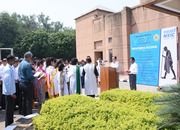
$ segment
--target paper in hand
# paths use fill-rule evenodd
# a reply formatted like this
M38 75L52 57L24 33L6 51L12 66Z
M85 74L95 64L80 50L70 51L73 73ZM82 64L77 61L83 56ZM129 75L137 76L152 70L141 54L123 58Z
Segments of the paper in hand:
M38 77L41 73L42 72L36 72L34 75L34 77Z
M38 80L39 80L46 75L42 74L41 77L38 78Z

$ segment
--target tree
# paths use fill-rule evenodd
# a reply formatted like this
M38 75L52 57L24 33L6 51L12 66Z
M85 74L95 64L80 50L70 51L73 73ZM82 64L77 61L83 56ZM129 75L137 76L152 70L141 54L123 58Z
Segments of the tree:
M59 22L54 22L53 25L54 30L52 31L56 33L57 32L63 30L63 24Z
M38 28L38 23L36 21L36 17L37 16L33 15L28 16L22 15L21 19L20 19L22 23L23 26L22 26L25 31L25 32L29 32L36 31Z
M62 31L57 33L51 34L52 41L51 39L52 43L55 43L51 46L53 46L53 50L56 50L54 55L52 56L59 58L70 59L76 56L76 40L75 33L71 32L73 33L67 33Z
M49 33L55 33L62 30L63 28L63 24L58 21L59 22L51 22L50 24L50 17L49 16L45 16L42 12L41 14L36 17L38 17L39 27L43 30L47 31Z
M10 48L14 47L14 42L15 42L17 37L19 36L19 32L18 31L19 25L17 21L7 13L5 12L4 12L0 14L0 35L1 33L0 38L0 47L3 48ZM2 53L2 57L6 57L9 53L10 52L4 51Z
M75 32L76 31L71 28L67 27L63 27L63 23L59 22L60 21L54 22L50 22L50 16L45 16L42 12L39 16L33 15L28 16L24 15L20 15L16 13L14 13L11 15L5 12L2 13L0 13L0 47L9 48L14 48L14 54L19 57L23 57L24 53L29 50L33 52L35 57L36 56L41 58L42 57L47 57L52 56L56 58L68 58L75 57L76 54L75 49ZM9 53L10 52L4 52L3 50L2 58L6 57Z
M19 26L16 20L11 17L8 13L1 13L0 16L0 40L1 40L0 43L1 43L0 46L3 47L13 47L13 42L14 42L16 37L19 35L18 28Z
M17 47L16 45L15 54L18 55L20 57L22 57L22 53L23 55L26 51L30 51L32 52L34 56L41 58L47 57L51 57L60 58L69 59L76 56L76 48L75 33L69 33L69 34L62 31L61 32L53 33L48 33L45 31L36 31L26 35L21 41L21 42Z

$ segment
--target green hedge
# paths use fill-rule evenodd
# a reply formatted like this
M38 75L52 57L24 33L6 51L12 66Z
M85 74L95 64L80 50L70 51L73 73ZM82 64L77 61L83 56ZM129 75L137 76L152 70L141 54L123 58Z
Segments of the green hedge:
M121 103L123 102L124 103L135 103L140 105L142 104L151 105L155 97L156 98L160 96L160 94L156 93L147 92L135 91L131 91L127 89L112 89L112 90L104 92L100 94L100 99L105 100L114 101L112 102L117 101Z
M101 129L106 130L123 129L143 129L141 130L148 129L157 129L155 124L159 123L159 118L154 115L154 110L156 110L158 106L152 106L151 104L155 96L156 98L159 94L148 93L135 91L126 90L122 90L116 89L117 90L112 90L104 92L100 95L100 100L94 99L90 97L86 97L79 95L74 95L61 97L49 100L44 103L41 110L41 115L36 116L33 120L33 124L36 129L44 130L45 129L66 129L70 130L81 129L97 129L97 130Z

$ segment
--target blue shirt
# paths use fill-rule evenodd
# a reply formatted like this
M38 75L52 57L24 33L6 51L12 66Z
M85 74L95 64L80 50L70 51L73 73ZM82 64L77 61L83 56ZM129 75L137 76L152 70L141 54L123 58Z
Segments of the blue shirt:
M29 82L33 80L34 79L36 78L33 76L31 64L30 63L29 64L27 60L23 59L19 66L18 73L19 78L20 82Z
M3 94L6 95L12 95L16 93L15 82L15 78L14 71L12 67L12 65L11 67L8 63L4 68L3 73Z

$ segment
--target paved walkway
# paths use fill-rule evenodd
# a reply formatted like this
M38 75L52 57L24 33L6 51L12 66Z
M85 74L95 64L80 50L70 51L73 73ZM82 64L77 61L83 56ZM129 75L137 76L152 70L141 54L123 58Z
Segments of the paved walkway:
M153 86L143 85L137 84L137 90L139 91L148 92L159 93L157 90L157 86ZM130 89L129 82L129 76L120 75L120 79L119 86L120 89ZM126 82L123 82L124 81Z
M5 127L5 110L0 110L0 130L3 130ZM15 122L19 119L23 117L23 115L20 115L18 110L14 112L14 122ZM33 109L33 113L36 113L40 111L37 109Z
M158 88L154 86L140 85L138 83L137 88L137 90L141 91L148 92L158 93L157 89ZM5 116L5 110L0 110L0 130L3 130L5 126L4 120ZM119 82L119 88L122 89L130 89L129 84L128 82ZM15 111L14 118L14 122L15 122L22 117L24 116L20 115L19 115L18 111ZM127 80L127 76L120 76L121 80L119 81ZM37 109L33 109L33 113L39 112L39 110ZM100 93L100 88L98 88L98 96ZM85 95L84 88L82 91L83 95Z
M138 92L139 91L147 92L160 93L157 91L157 87L155 86L141 85L138 84L137 87ZM122 89L130 89L129 83L127 82L120 82L120 84L119 88Z

